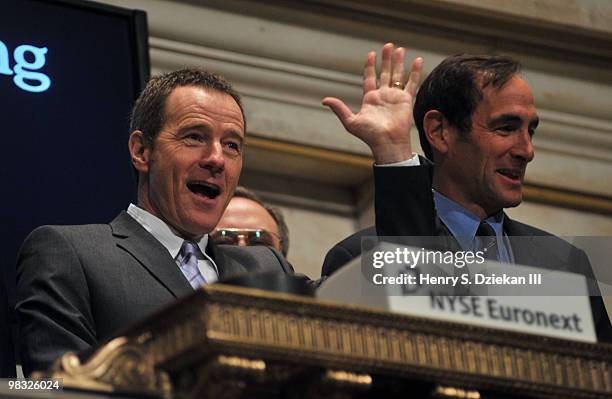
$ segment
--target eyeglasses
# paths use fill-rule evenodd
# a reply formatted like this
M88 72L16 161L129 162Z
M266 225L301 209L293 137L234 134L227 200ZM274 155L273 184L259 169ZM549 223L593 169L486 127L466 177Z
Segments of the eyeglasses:
M239 245L241 237L244 240L247 246L254 246L259 245L270 246L274 246L274 236L279 238L278 234L273 233L263 229L250 229L228 228L223 228L219 229L216 229L210 236L214 243L220 245Z

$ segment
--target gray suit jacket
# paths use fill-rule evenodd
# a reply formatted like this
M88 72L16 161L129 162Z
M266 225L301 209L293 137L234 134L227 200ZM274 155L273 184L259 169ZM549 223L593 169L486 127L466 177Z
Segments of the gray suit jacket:
M17 267L17 301L16 312L20 328L22 360L25 372L45 368L58 356L67 351L77 352L90 348L100 341L179 298L194 291L166 249L125 211L109 224L70 226L43 226L33 231L26 239L20 251ZM207 251L214 259L222 279L246 273L273 271L290 273L294 270L279 253L266 247L245 247L217 246L209 244Z

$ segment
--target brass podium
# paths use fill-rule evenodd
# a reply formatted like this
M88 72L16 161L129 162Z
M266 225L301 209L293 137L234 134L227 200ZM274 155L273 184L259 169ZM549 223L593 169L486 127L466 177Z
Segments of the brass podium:
M602 344L597 345L380 312L365 308L320 301L310 298L230 286L212 285L203 288L126 331L120 336L101 345L86 360L69 353L57 360L52 369L40 376L62 378L66 389L111 393L124 397L195 398L454 398L612 398L612 345Z

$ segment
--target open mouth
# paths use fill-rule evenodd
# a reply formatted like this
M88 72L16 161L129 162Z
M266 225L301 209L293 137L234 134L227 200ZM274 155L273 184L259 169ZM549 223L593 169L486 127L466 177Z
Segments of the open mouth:
M520 181L522 180L523 172L521 169L498 169L497 172L504 176L508 178L516 181Z
M201 195L213 199L217 197L220 193L220 189L217 185L205 182L196 181L192 182L186 183L189 190L198 195Z

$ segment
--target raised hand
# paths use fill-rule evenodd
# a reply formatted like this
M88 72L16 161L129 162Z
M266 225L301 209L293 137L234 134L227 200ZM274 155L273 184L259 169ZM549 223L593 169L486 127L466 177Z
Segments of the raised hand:
M410 142L410 131L413 123L412 114L413 103L418 85L423 62L421 57L414 59L409 77L404 87L404 68L405 48L395 48L393 43L388 43L383 46L380 76L378 87L376 76L376 52L369 52L366 58L363 75L363 94L362 106L358 113L353 113L343 101L337 98L329 97L323 99L322 104L331 108L344 126L346 130L366 143L370 148L377 164L384 164L402 161L412 157L412 148Z

